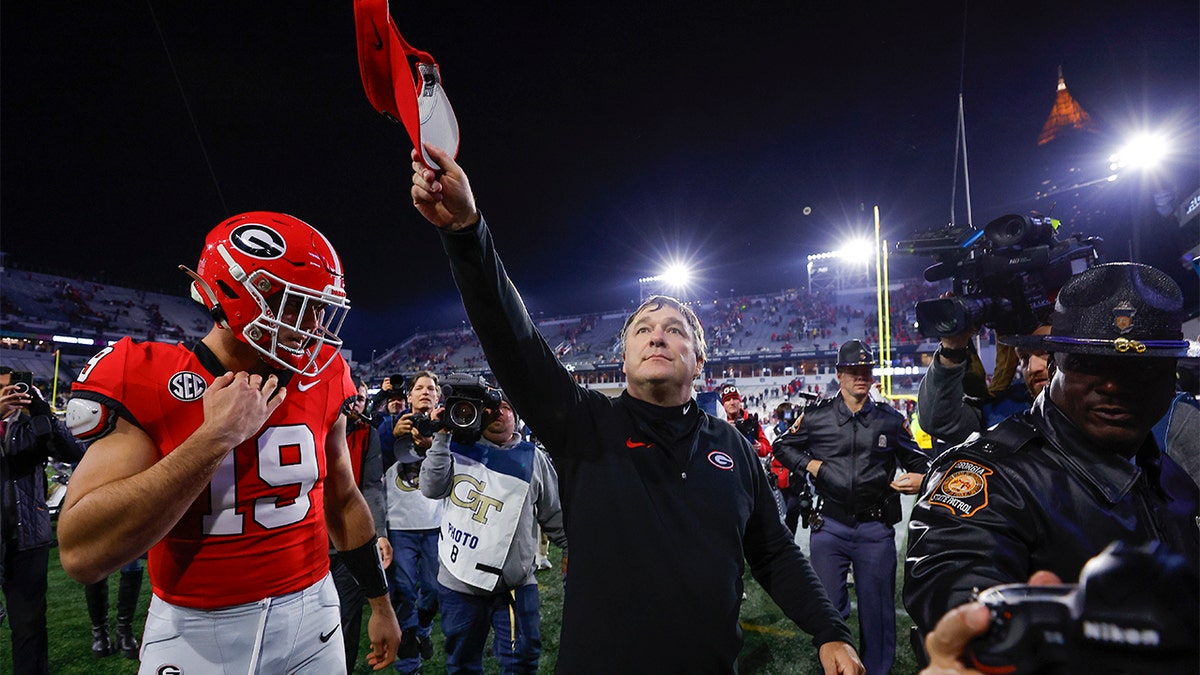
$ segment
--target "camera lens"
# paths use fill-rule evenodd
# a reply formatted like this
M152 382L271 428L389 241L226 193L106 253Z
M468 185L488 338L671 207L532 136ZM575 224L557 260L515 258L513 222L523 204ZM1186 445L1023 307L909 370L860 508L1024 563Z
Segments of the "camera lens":
M478 422L480 411L472 401L456 401L447 412L452 426L459 428L471 428Z

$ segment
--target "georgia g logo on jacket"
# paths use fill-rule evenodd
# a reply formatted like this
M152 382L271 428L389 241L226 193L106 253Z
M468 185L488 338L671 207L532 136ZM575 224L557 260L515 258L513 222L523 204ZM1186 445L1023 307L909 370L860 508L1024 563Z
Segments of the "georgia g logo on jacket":
M729 471L733 469L734 465L734 461L731 456L723 451L715 450L708 453L707 458L711 464L720 469Z

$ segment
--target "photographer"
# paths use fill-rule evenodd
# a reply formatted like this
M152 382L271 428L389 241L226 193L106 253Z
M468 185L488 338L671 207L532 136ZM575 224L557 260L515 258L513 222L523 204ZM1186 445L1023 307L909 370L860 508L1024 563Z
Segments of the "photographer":
M1157 540L1184 557L1192 575L1197 572L1200 543L1196 526L1200 500L1195 482L1156 445L1149 431L1172 403L1176 358L1189 358L1189 343L1182 339L1182 300L1178 286L1159 270L1130 262L1096 266L1070 279L1057 297L1050 335L1004 338L1021 349L1050 351L1054 374L1029 412L1013 416L980 437L945 453L935 461L912 514L904 591L904 604L919 627L928 633L947 611L971 599L973 589L1026 581L1034 571L1045 570L1070 583L1078 579L1083 564L1114 540L1137 544ZM1186 612L1200 611L1195 597L1181 597ZM956 616L969 618L974 610L962 610Z
M896 621L894 604L897 557L894 525L901 520L900 494L916 494L929 462L910 435L905 418L889 405L875 403L870 396L876 362L872 353L860 340L847 340L840 348L836 365L840 394L810 407L774 445L776 458L801 476L811 474L820 498L811 525L811 562L837 609L847 618L850 613L847 573L853 567L862 638L863 659L868 675L887 675L895 657Z
M503 673L536 673L541 650L539 617L540 601L536 576L540 528L566 554L567 544L558 492L558 476L545 453L519 436L514 412L508 401L501 399L496 409L484 409L483 431L474 443L459 443L459 434L438 433L421 469L421 492L428 497L446 500L440 549L438 578L448 673L481 672L483 653L489 626L494 630L494 652Z
M46 507L46 466L50 457L69 463L79 462L85 448L55 416L32 383L32 373L18 372L7 366L0 366L0 515L2 522L0 541L0 574L11 628L13 673L49 673L46 616L47 569L52 533L49 511Z
M948 446L960 444L972 433L981 432L1013 414L1026 410L1049 380L1047 356L1042 349L1016 349L1013 363L1014 350L1004 345L997 345L997 360L992 387L987 386L982 365L971 341L973 330L958 335L941 337L939 348L920 384L917 401L918 417L924 430ZM1050 328L1047 322L1034 330L1033 335L1049 334ZM1015 369L1021 373L1022 384L1008 384Z
M443 508L442 501L429 499L421 494L418 483L420 467L426 450L432 443L432 436L422 436L414 420L432 415L439 403L440 393L437 375L421 370L411 378L406 398L401 384L405 379L396 374L384 380L383 390L388 392L387 414L382 417L378 427L383 460L387 510L388 535L393 551L392 598L403 633L395 665L399 673L418 672L423 660L433 656L432 631L433 620L438 610L437 585L437 548Z

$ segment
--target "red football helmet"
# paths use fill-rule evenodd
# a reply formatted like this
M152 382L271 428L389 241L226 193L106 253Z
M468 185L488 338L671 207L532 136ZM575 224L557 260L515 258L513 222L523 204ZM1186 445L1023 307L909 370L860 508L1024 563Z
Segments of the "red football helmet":
M344 288L344 276L339 257L328 240L310 225L292 216L271 212L250 212L231 217L210 231L195 273L181 267L193 277L191 296L207 307L214 320L259 352L267 362L306 376L316 375L334 359L342 343L337 334L350 307Z

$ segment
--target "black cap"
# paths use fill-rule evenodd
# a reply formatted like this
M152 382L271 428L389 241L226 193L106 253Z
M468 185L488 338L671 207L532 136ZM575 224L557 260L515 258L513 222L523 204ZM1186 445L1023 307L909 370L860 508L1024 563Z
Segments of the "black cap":
M1120 262L1095 266L1069 279L1058 295L1051 321L1051 334L1043 336L1008 336L1000 338L1001 343L1021 348L1080 354L1150 358L1200 358L1200 346L1182 338L1183 309L1182 294L1177 284L1164 272L1146 265L1128 262Z
M854 339L846 342L840 347L836 367L873 366L877 364L870 349L860 340Z

